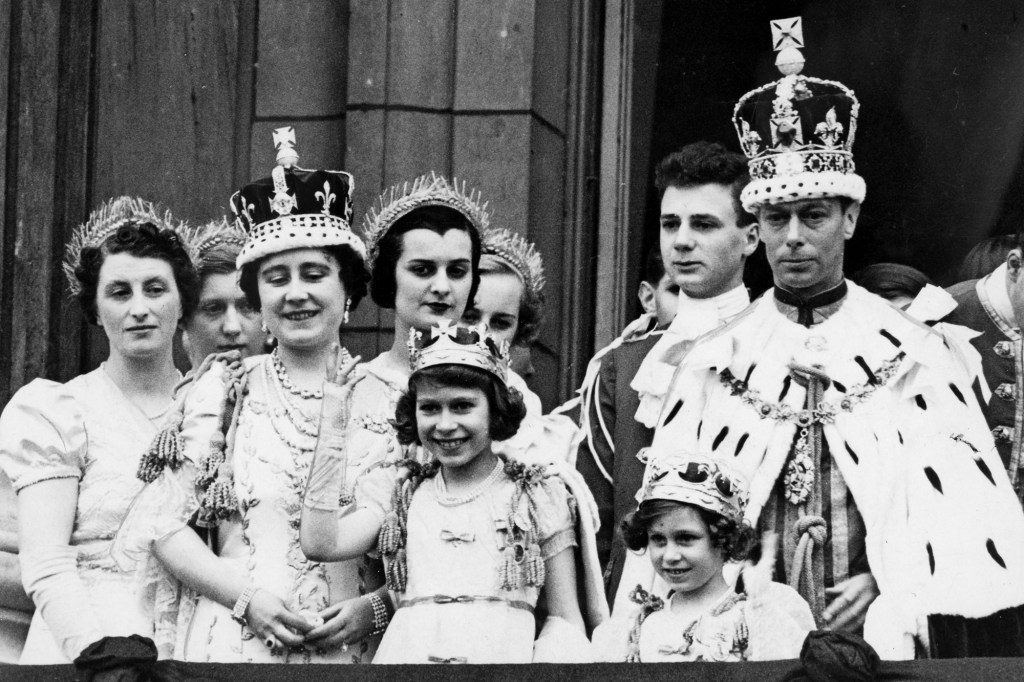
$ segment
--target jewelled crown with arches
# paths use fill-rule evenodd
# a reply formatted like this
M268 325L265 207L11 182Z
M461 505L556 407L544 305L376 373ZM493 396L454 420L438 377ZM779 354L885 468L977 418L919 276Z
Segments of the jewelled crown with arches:
M737 102L734 112L734 124L742 148L748 159L752 181L742 190L741 201L746 211L755 212L760 206L803 199L842 196L861 202L866 194L866 183L855 171L852 149L860 104L852 91L841 83L800 75L805 61L799 49L804 46L801 18L795 17L771 22L774 49L779 52L775 63L784 77L750 92Z
M88 220L74 230L65 250L65 256L62 267L72 295L78 295L82 288L74 272L80 261L82 250L88 247L97 247L122 227L131 223L151 223L159 229L168 229L174 231L186 246L184 226L174 219L169 211L162 209L152 202L137 197L121 196L109 200L97 209L90 213Z
M303 169L295 165L298 159L294 146L296 141L293 127L275 129L273 136L275 146L278 150L277 163L269 178L257 180L242 188L231 197L230 204L238 226L247 234L247 240L237 260L238 267L268 255L296 248L313 248L348 244L365 260L366 250L362 240L351 230L353 178L348 172L340 171Z
M535 294L539 294L543 288L546 282L544 274L542 257L533 244L521 236L505 228L496 228L487 230L483 237L482 252L484 257L491 257L503 262L521 278L526 288Z
M465 182L460 182L454 178L450 181L444 177L433 172L418 177L412 182L393 186L383 192L375 204L363 218L363 233L368 250L367 265L371 270L379 254L379 242L395 222L412 211L427 206L442 206L454 209L463 214L481 237L489 227L489 214L478 190L468 189Z
M408 343L410 366L414 373L427 367L448 364L456 364L474 367L488 372L500 379L503 384L507 384L509 364L508 344L505 340L499 344L482 326L472 327L457 326L446 320L431 328L428 336L416 329L410 329Z
M697 506L719 514L734 521L742 519L747 500L747 488L745 480L720 461L705 455L675 450L661 450L652 446L641 451L638 457L647 461L643 484L636 496L638 504L651 500L668 500Z

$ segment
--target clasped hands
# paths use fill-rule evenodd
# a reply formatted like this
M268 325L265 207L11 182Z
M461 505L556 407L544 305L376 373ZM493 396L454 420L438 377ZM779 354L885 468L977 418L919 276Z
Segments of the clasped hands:
M362 641L374 631L374 615L372 605L368 599L358 597L334 604L316 614L296 613L287 607L281 599L267 590L258 589L253 595L245 614L249 628L275 655L289 650L313 649L320 653L340 646L345 651L350 644Z

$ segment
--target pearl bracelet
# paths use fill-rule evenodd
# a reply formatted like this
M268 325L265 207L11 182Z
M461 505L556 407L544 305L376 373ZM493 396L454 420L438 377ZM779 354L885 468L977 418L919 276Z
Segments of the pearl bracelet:
M372 637L383 633L386 629L389 622L388 610L384 600L378 592L374 592L364 596L369 600L373 610L373 621L374 629L371 633Z
M245 615L249 604L253 596L258 588L254 582L250 582L242 592L235 604L231 615L232 619L242 625L246 625L247 623Z

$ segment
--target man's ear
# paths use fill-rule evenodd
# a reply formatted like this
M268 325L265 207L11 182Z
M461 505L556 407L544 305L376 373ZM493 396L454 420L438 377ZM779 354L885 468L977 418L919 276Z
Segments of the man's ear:
M843 227L844 239L849 240L854 234L859 216L861 204L858 202L851 202L844 212L843 219Z
M1024 256L1020 247L1015 247L1009 251L1006 257L1007 274L1010 279L1015 282L1024 276Z
M744 232L744 236L746 240L743 250L744 257L750 257L755 251L760 241L759 234L759 223L755 222L740 228Z
M638 297L645 313L656 315L656 306L655 302L656 292L656 288L646 281L642 281L639 287L638 293Z

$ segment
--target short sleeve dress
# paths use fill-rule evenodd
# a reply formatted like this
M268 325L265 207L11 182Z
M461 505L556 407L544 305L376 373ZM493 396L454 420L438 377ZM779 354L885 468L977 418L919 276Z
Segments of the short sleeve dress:
M150 636L153 628L135 603L132 573L121 570L110 557L110 545L133 499L143 485L136 477L140 457L155 435L163 413L150 419L129 402L102 367L62 384L37 378L16 393L0 416L0 463L17 491L50 479L73 478L79 480L77 508L70 543L77 552L77 576L64 576L52 602L38 601L20 662L38 664L69 662L87 645L103 636L139 634Z
M673 602L685 598L685 593L670 594L666 600L650 596L638 587L632 595L641 595L628 613L617 613L594 632L592 647L596 660L608 662L728 662L797 659L807 634L816 628L809 606L798 593L787 585L771 582L761 595L751 599L743 592L729 591L713 606L695 621L681 617L672 611Z
M501 587L501 570L507 543L510 502L517 493L517 482L506 473L505 464L499 460L489 477L470 493L458 497L448 494L441 472L422 482L413 495L408 514L407 555L408 578L405 592L397 593L397 610L383 638L373 663L530 663L533 659L536 625L534 615L539 589L524 584L509 590ZM536 504L538 536L541 555L544 560L575 544L574 501L559 477L550 475L530 485L529 493Z

